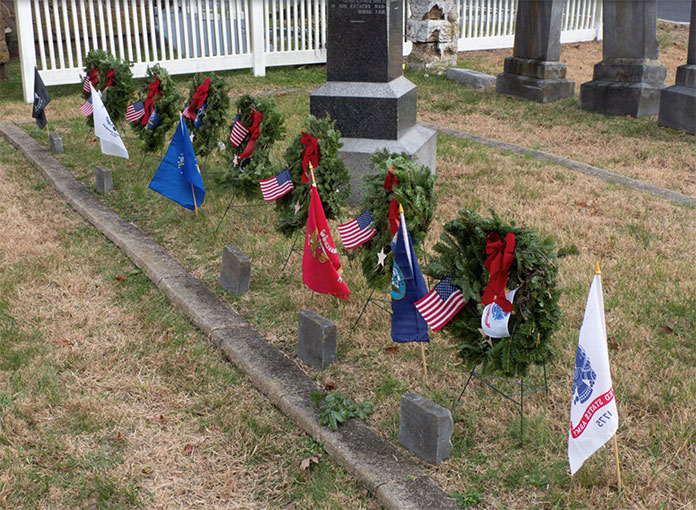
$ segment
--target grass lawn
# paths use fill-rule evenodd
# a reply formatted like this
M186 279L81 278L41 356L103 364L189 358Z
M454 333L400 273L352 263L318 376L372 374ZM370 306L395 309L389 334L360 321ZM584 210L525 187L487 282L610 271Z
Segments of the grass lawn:
M406 345L390 350L389 317L371 306L357 328L351 329L369 293L358 264L341 252L345 279L354 294L346 304L311 292L301 283L301 258L293 255L286 271L281 271L293 241L275 233L275 208L263 204L254 209L247 229L242 200L215 232L232 192L217 185L211 172L223 170L214 155L203 170L207 198L197 217L146 188L159 160L142 158L137 140L126 140L132 159L114 161L114 190L103 201L165 246L177 259L290 357L295 358L297 311L311 308L338 324L340 361L322 372L304 367L319 383L329 383L359 401L370 400L376 412L366 421L390 440L397 441L400 394L416 391L451 409L455 420L453 458L436 467L422 467L465 507L498 508L694 508L696 454L696 335L696 273L691 262L696 249L696 211L594 179L564 168L446 136L438 136L435 220L425 244L431 250L445 225L465 206L486 215L491 207L504 219L531 227L555 239L568 255L559 259L562 320L553 340L557 358L547 366L550 395L537 394L525 400L525 437L520 443L518 410L474 380L460 403L454 405L467 376L456 355L456 339L434 332L427 353L430 375L423 381L419 347ZM223 446L241 435L250 442L246 455L267 438L279 465L286 466L321 447L301 438L269 405L250 398L251 423L224 426L239 411L224 397L231 380L240 391L249 383L223 363L138 273L120 284L113 277L130 271L127 261L89 229L74 221L69 234L55 243L67 245L69 257L53 259L54 270L86 263L112 291L126 337L103 363L116 365L141 392L151 393L139 378L148 356L167 357L160 377L184 389L163 393L147 416L170 416L161 410L180 408L207 371L176 362L194 357L222 374L204 384L217 389L197 405L186 444L198 444L212 429ZM407 73L418 86L420 118L562 155L690 195L696 195L696 142L693 136L657 127L655 119L611 118L577 109L576 98L543 105L457 87L441 77ZM618 437L625 489L617 492L612 450L602 448L570 479L566 452L569 403L577 338L595 262L602 266L611 365L620 418ZM22 421L34 398L41 400L38 413L48 414L54 406L69 414L65 400L83 402L85 420L98 421L84 432L87 441L96 441L103 432L110 458L131 453L118 442L118 432L129 438L116 411L106 412L110 386L72 384L67 396L60 385L63 364L36 390L0 394L3 413L1 442L8 444L7 422ZM0 354L0 379L33 378L30 361L12 363L19 349L32 361L48 347L40 338L42 322L25 326L18 313L51 289L58 293L68 282L50 282L32 299L17 293L21 281L37 272L22 256L3 263L9 269L4 288L3 330L25 329L2 338L20 338ZM303 125L309 107L309 89L326 80L321 66L296 69L270 69L266 78L254 78L247 72L226 72L235 95L292 87L301 90L274 97L286 119L287 139L274 150L279 170L283 150ZM61 133L67 151L58 158L91 190L95 164L112 165L100 152L79 111L79 86L61 87L47 111L51 129ZM223 245L241 244L252 260L252 290L240 298L225 295L217 284ZM52 426L32 418L42 440L37 447L26 434L14 446L16 459L31 447L42 452L50 476L65 476L66 465L50 456ZM258 499L268 485L252 479L254 501L273 506L316 501L310 488L281 485L274 500ZM119 479L119 497L139 499L138 489L151 490L152 479L123 460L116 468L132 474ZM661 50L672 63L685 56L685 31L663 24L659 27ZM563 48L571 76L579 84L592 66L569 58L596 54L598 42ZM350 481L341 482L321 504L372 505ZM473 67L493 74L500 66L501 52L461 56ZM0 99L10 118L28 118L29 108L13 90L10 99ZM19 495L10 502L45 501L51 495L33 490L28 496ZM16 480L0 478L0 497L16 493ZM216 461L221 447L200 450L200 463ZM24 186L42 187L41 180L30 172L18 177ZM44 144L47 135L31 123L24 127ZM87 324L96 330L107 327L97 313ZM4 146L6 166L21 166ZM33 482L37 475L22 466L22 478ZM50 203L40 188L28 197ZM541 368L533 370L528 383L541 381ZM141 456L150 451L145 440L136 448ZM78 491L79 481L65 480L70 491ZM284 476L307 476L289 467ZM345 219L360 213L357 208L345 211ZM73 334L87 327L68 323ZM159 349L147 338L172 346ZM237 455L228 451L230 462L240 463ZM328 478L337 471L326 462ZM67 422L58 432L77 427Z

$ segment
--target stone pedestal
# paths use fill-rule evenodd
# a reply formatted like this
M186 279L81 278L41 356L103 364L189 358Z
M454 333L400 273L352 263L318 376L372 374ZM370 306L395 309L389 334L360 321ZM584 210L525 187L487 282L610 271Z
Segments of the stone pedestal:
M566 65L560 62L560 37L563 8L563 0L527 0L518 4L513 56L505 59L503 72L497 76L496 90L501 93L538 102L545 103L574 95L574 82L566 78Z
M399 432L399 444L427 462L437 464L450 457L453 446L451 442L451 438L453 431L453 419L449 410L416 393L408 393L401 396Z
M51 152L59 154L64 152L64 148L63 146L62 139L57 132L50 132L49 137L49 141Z
M691 16L687 60L687 64L681 66L677 69L675 85L662 90L658 121L658 125L683 130L691 134L696 134L696 0L692 0L691 7Z
M457 45L459 37L459 26L457 22L457 12L454 0L409 0L411 15L407 21L406 35L409 41L413 42L412 50L406 60L406 67L410 69L425 70L440 74L445 73L448 67L456 65L457 57Z
M221 286L228 292L231 292L238 296L244 294L249 290L250 283L251 261L239 248L233 245L228 245L223 248L222 267L219 281Z
M95 169L96 191L101 194L107 193L113 190L113 184L112 171L110 168L102 166L97 166Z
M402 76L402 43L403 13L401 0L373 0L369 2L355 2L351 0L330 0L328 7L327 82L310 96L310 109L312 116L323 117L328 113L336 122L336 129L341 132L343 148L338 151L351 173L352 203L358 203L362 198L359 177L373 171L368 159L373 152L385 148L414 155L434 172L435 162L436 132L416 125L416 86Z
M592 81L582 84L580 94L579 107L611 115L640 117L658 115L660 96L667 70L658 61L658 43L656 35L656 0L604 0L603 22L604 26L603 60L595 65Z
M298 340L297 353L299 358L309 365L315 368L322 369L336 361L337 357L337 349L336 326L334 323L311 310L306 311L301 311L298 315Z

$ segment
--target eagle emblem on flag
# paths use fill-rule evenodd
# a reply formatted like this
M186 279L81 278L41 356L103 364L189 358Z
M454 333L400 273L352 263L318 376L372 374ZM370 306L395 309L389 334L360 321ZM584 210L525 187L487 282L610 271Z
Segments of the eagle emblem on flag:
M591 365L590 360L582 346L578 346L576 354L576 359L574 373L573 389L572 393L574 398L574 403L585 403L591 397L597 376Z

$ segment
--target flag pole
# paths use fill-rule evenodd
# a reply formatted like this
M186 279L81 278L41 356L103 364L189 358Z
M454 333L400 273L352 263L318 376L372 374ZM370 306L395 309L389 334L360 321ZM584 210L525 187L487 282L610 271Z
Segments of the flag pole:
M424 378L427 378L428 374L426 361L424 345L424 342L419 342L420 344L421 349L422 359L424 374Z
M312 182L312 183L316 188L316 184L315 175L313 170L313 166L311 162L308 162L308 164L310 171Z
M50 139L50 131L48 125L48 123L46 123L46 130L49 137Z
M194 205L196 216L198 215L197 205L196 200L194 188L193 183L190 183L192 194Z

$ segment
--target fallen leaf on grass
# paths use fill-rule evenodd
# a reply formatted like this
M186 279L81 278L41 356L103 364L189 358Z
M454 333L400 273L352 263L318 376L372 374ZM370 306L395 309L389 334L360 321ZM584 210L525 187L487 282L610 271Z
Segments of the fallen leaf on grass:
M60 340L55 342L58 347L70 347L74 345L72 342L65 340Z
M388 354L396 354L399 350L399 346L390 346L386 348L385 349L385 353Z
M610 349L615 351L618 350L618 344L613 338L609 337L608 338L608 344Z
M122 433L119 431L116 437L116 440L119 441L123 441L124 437Z
M169 421L168 420L165 416L161 415L159 417L159 422L163 424L165 424Z
M658 329L661 333L666 334L672 334L674 329L666 325L660 325Z
M177 360L177 364L184 364L186 363L186 359L185 356L181 355Z
M321 455L320 454L309 458L306 458L301 461L300 468L303 471L308 469L311 465L311 463L317 464L319 463L319 459Z
M183 453L187 456L191 456L193 452L194 448L195 447L191 444L187 444L184 448Z
M336 387L336 383L330 380L326 380L323 385L326 392L327 391L331 391L335 389Z
M123 282L127 281L127 278L125 276L121 275L116 275L114 279L118 281L122 281Z

